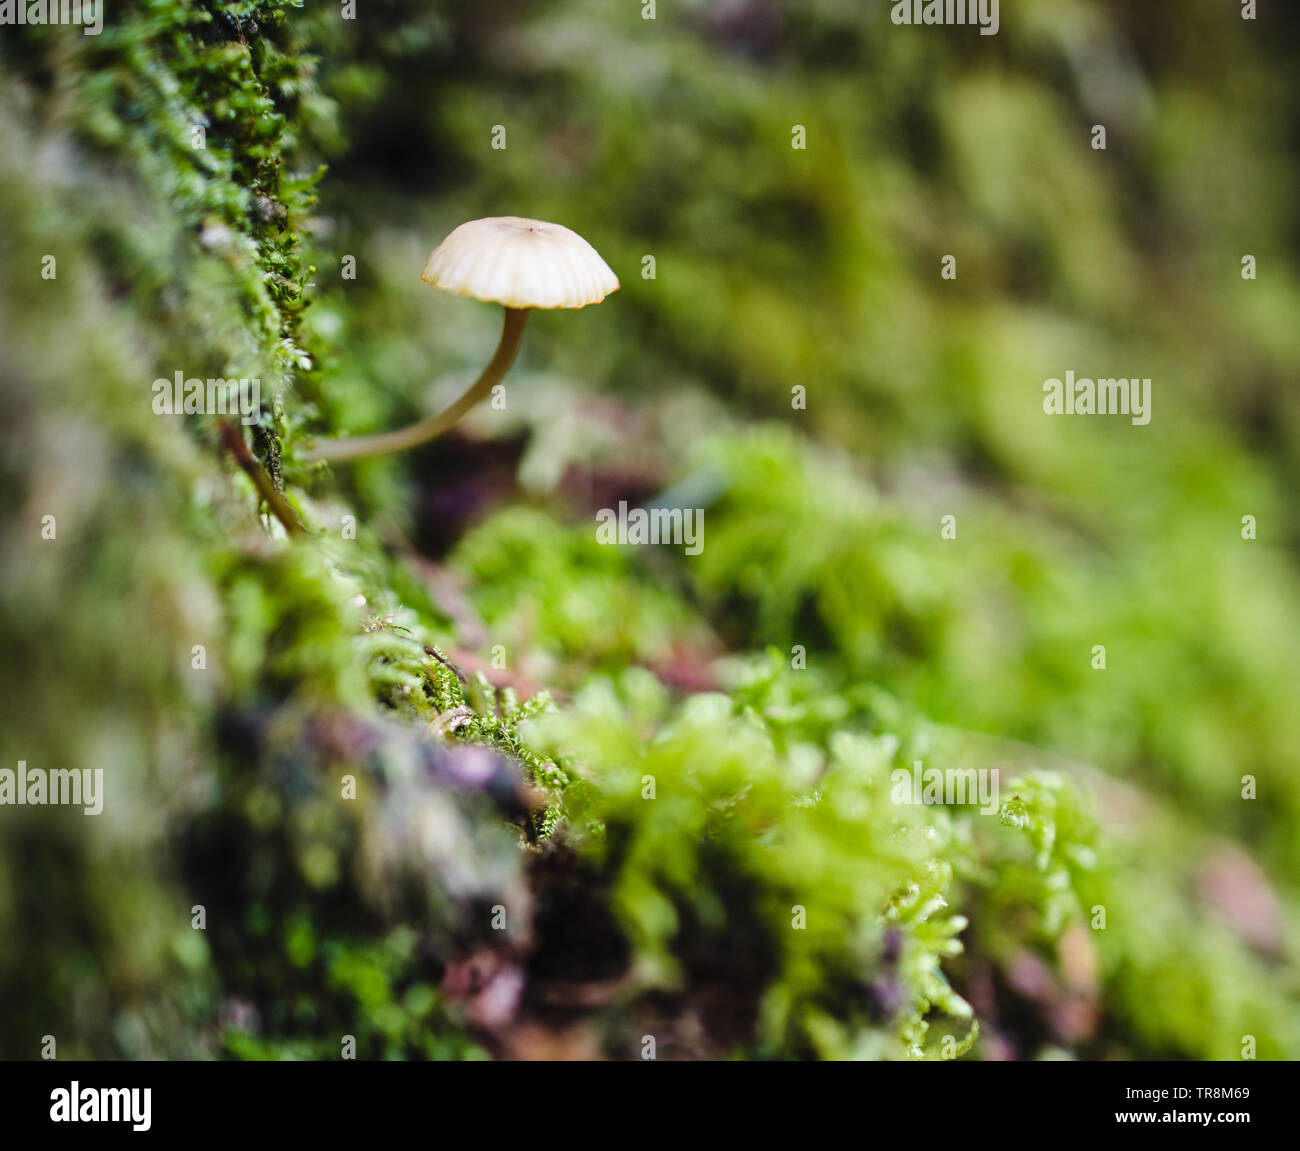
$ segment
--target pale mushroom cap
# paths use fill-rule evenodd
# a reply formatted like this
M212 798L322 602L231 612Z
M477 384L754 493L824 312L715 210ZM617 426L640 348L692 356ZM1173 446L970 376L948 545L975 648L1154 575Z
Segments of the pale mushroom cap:
M473 220L455 228L432 253L420 278L432 285L455 293L515 308L579 308L598 303L620 286L617 278L595 249L582 237L562 225L526 218L506 216Z

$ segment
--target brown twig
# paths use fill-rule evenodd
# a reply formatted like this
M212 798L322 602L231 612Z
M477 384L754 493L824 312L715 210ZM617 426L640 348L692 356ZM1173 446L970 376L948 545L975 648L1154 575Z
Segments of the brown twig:
M275 486L269 475L249 449L241 429L228 419L222 419L218 424L224 446L252 482L262 499L291 536L306 534L284 496Z

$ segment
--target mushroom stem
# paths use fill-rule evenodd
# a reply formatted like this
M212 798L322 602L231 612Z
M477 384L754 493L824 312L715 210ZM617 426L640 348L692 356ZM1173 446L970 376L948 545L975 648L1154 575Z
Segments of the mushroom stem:
M399 430L366 436L319 440L306 455L308 459L340 461L400 452L430 441L449 429L484 398L508 371L518 351L526 322L531 309L507 307L500 340L492 359L474 384L453 403L442 411Z

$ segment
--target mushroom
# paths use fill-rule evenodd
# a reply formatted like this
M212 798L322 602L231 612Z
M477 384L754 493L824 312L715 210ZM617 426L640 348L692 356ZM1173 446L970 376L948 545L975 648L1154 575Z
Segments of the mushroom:
M598 303L620 286L616 276L592 246L579 235L562 225L507 215L474 220L456 227L431 254L420 279L440 289L505 306L502 334L494 356L477 380L461 397L443 411L400 430L366 436L318 441L308 456L313 459L344 460L403 451L428 441L448 430L489 393L509 369L517 353L531 309L579 308Z

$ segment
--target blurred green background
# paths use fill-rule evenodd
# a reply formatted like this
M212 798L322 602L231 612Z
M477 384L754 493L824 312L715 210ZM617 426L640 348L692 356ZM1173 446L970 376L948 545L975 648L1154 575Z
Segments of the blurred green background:
M650 1035L660 1057L1295 1058L1300 1055L1300 755L1298 198L1297 13L1270 3L1250 22L1231 3L1031 2L1002 5L1000 30L894 26L887 2L742 0L638 2L362 3L352 21L333 8L159 1L113 5L98 38L68 28L6 27L0 40L0 442L3 765L103 767L106 812L0 809L0 1056L37 1058L45 1035L83 1057L337 1057L348 1034L362 1057L642 1057ZM408 456L328 468L304 459L314 437L394 428L449 401L491 355L500 313L420 283L427 252L460 221L506 213L559 221L591 240L623 282L599 308L534 315L500 409L480 408L452 435ZM247 441L309 530L289 541L222 450L214 419L155 416L150 384L176 372L261 379L265 409ZM887 802L889 770L915 760L1001 772L1001 819L966 808L899 809ZM704 551L598 546L595 510L662 498L704 509ZM1042 383L1065 374L1152 378L1152 422L1044 415Z

